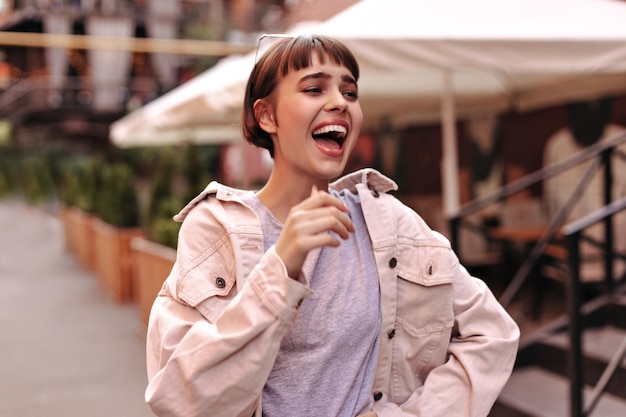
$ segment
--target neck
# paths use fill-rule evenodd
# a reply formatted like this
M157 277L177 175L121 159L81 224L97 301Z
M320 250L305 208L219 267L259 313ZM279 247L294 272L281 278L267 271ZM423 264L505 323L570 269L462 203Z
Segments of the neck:
M328 191L328 181L320 181L310 177L300 177L296 175L281 175L278 171L274 170L264 187L258 192L257 196L262 203L269 209L278 220L284 223L292 207L300 203L310 196L312 188L314 185L321 191Z

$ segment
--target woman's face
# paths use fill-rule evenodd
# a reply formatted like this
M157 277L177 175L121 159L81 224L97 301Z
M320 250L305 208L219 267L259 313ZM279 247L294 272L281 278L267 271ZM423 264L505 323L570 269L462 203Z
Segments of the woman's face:
M280 81L273 95L275 106L271 123L261 126L270 133L274 141L275 153L274 157L275 169L279 169L282 174L309 177L320 180L331 180L342 173L360 132L363 120L363 116L358 97L358 88L352 75L346 67L335 64L328 58L323 65L315 55L310 67L297 71L293 71Z

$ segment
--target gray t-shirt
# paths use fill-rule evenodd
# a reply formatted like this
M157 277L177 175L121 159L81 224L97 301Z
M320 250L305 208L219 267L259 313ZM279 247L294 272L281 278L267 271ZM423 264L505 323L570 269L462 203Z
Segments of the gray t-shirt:
M370 410L373 404L372 387L378 354L378 339L381 321L379 282L371 243L364 219L358 195L346 191L330 193L343 200L348 206L356 231L345 241L338 237L341 243L338 248L328 247L310 252L304 265L303 270L314 293L301 304L296 321L284 337L275 363L263 392L263 416L268 417L334 417L352 417ZM275 244L283 225L252 193L243 199L255 212L260 219L264 237L265 251Z

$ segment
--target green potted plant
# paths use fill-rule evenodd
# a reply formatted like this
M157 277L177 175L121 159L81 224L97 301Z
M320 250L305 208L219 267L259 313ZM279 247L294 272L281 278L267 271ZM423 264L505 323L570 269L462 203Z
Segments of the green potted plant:
M139 311L140 321L145 328L148 323L149 313L153 302L176 259L176 248L179 226L172 218L181 207L182 202L173 192L174 187L175 165L171 154L164 153L158 165L150 194L150 200L147 216L146 236L133 239L131 244L135 277L134 281L136 297Z
M61 165L59 177L58 192L62 204L61 217L64 227L67 248L74 254L82 265L91 271L95 269L93 229L92 225L94 217L96 195L96 191L101 187L101 172L103 164L101 157L85 155L77 155L66 158Z
M101 185L95 196L95 212L96 218L92 224L94 236L95 262L95 271L104 289L117 302L133 301L131 239L145 235L140 225L139 207L133 171L127 164L117 162L109 165L105 165L102 169Z

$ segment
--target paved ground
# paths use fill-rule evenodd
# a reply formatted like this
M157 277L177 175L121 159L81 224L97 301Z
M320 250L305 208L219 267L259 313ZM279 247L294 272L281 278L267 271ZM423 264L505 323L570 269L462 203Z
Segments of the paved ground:
M146 383L144 339L139 326L138 313L133 305L120 305L110 301L99 287L96 277L85 271L64 247L63 231L56 215L15 201L0 201L0 417L136 417L153 416L142 399Z

